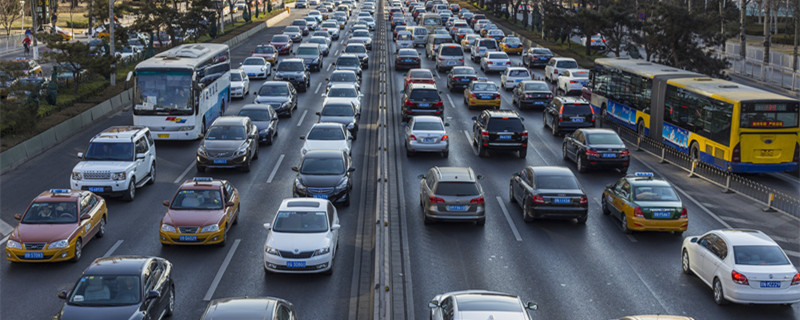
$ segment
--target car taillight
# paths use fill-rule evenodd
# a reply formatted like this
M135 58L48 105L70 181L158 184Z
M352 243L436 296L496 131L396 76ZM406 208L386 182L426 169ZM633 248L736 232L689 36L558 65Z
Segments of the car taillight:
M488 137L489 135L489 133L487 131L483 130L481 132L481 136L484 137Z
M460 61L463 62L465 61L464 58L461 58Z
M509 65L512 63L509 61L507 61L506 64Z
M456 77L454 77L450 80L454 81L458 81L459 79Z
M448 140L448 136L447 135L443 135L440 140L443 141L444 141Z
M559 73L557 69L553 69L553 73L556 75L558 75L558 73Z
M732 269L731 274L731 275L733 282L738 284L745 285L749 285L749 282L746 276Z
M415 104L409 100L406 100L404 104L407 106L412 106Z
M579 83L577 81L571 80L570 79L570 84Z
M585 153L587 156L598 157L600 156L598 152L594 150L588 149Z
M741 161L740 144L737 143L735 147L733 148L732 153L732 162L739 162Z
M411 140L415 140L415 141L417 140L415 136L416 135L411 134L410 136L409 134L409 139Z
M492 61L488 61L487 64L491 64L490 65L494 63Z
M636 207L635 206L634 211L633 213L634 217L644 217L643 212L641 208L642 207Z
M522 138L526 138L528 137L528 133L527 131L523 131L521 135Z
M792 285L800 285L800 273L796 273L793 278L791 284Z
M425 80L424 83L433 84L435 84L435 80L431 79L427 80Z
M533 200L534 203L538 203L541 204L545 203L543 196L539 195L535 195L532 200Z
M475 198L470 201L471 204L484 204L485 202L485 201L484 197L477 197L479 198Z
M477 98L476 94L472 93L471 95L470 93L471 98Z
M434 104L435 107L439 107L443 106L443 101L439 101L435 103Z
M583 195L580 199L580 203L581 205L585 205L588 204L588 197L584 196Z
M681 212L680 218L688 218L688 213L686 208L684 207Z
M444 199L435 196L432 196L428 198L431 203L443 203L445 202Z
M620 152L620 156L622 157L626 157L630 155L630 152L627 150L622 150L624 151Z
M564 116L563 111L564 106L562 105L559 110L559 121L563 121L564 120Z

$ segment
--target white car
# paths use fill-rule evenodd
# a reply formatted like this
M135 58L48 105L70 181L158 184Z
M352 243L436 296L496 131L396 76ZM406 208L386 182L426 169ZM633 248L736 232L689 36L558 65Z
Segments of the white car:
M511 66L510 58L508 56L505 52L487 52L481 59L480 64L480 68L484 73L493 72L502 72L506 70L506 68Z
M501 82L501 87L505 90L509 91L513 89L521 82L527 80L533 80L532 76L528 69L523 67L509 67L502 74L500 78Z
M592 35L590 39L590 43L589 46L593 48L601 49L605 49L607 41L606 40L602 35L598 33L599 34ZM580 42L581 45L586 45L586 37L585 35L581 37Z
M344 152L349 155L351 154L352 140L352 136L343 124L337 123L320 122L322 123L315 123L309 131L307 135L299 137L305 141L301 149L301 155L305 155L308 151L315 150L339 150Z
M340 225L337 210L329 200L312 198L292 198L283 200L272 222L263 225L268 231L264 247L264 267L267 272L286 273L314 273L321 272L327 274L332 274L332 266L337 249Z
M565 70L574 69L578 69L579 67L575 59L571 58L557 57L553 57L549 59L549 60L544 69L544 78L552 83L556 82L559 75Z
M230 80L231 84L230 95L232 97L244 98L248 94L250 86L250 82L248 77L246 73L241 69L230 69Z
M354 84L337 83L332 85L328 88L327 93L323 94L325 101L334 100L342 102L345 101L351 103L355 105L358 111L360 111L361 103L361 99L363 98L363 94L359 92L359 87Z
M328 82L326 86L326 92L330 90L331 87L337 84L341 84L352 85L360 90L360 80L358 76L355 71L349 70L334 70L331 74L329 78L326 79Z
M697 275L699 279L712 288L714 301L718 304L723 304L728 301L746 304L791 304L800 302L800 275L783 250L768 236L761 231L748 229L727 229L723 230L712 230L700 236L684 238L681 250L681 265L684 273Z
M338 40L339 38L339 30L340 30L339 26L337 22L333 22L325 21L321 26L321 30L323 30L327 31L330 36L331 36L332 40Z
M271 73L271 64L262 57L247 57L240 65L242 70L251 78L259 78L266 79Z
M317 36L313 36L306 42L309 43L315 43L319 45L323 53L323 56L328 56L330 51L331 43L330 39L326 37Z
M589 70L585 69L572 69L568 70L565 70L558 76L557 81L557 87L559 92L564 95L568 95L576 93L581 94L584 86L589 84Z
M446 158L449 154L449 139L445 127L447 124L443 123L442 118L435 116L413 116L408 122L406 126L404 135L406 152L407 156L411 156L417 152L437 152Z
M430 320L459 319L485 319L532 320L527 310L538 310L537 304L532 302L523 303L519 296L504 293L478 290L463 291L451 292L437 295L429 302L430 314Z
M357 22L364 23L368 26L369 30L374 30L375 28L375 20L371 16L369 17L360 17Z
M306 16L312 17L316 19L318 22L318 23L323 21L323 16L321 12L317 10L311 10L313 11L309 11Z
M367 30L357 30L352 32L352 34L350 38L352 40L358 41L364 44L367 49L370 50L372 49L372 37L369 31Z

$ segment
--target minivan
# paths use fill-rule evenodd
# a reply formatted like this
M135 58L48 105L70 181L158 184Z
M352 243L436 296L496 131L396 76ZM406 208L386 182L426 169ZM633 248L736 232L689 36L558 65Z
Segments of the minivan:
M443 34L429 34L428 37L426 47L425 49L426 53L426 57L432 60L434 59L437 53L439 46L444 43L448 43L452 42L452 38L450 36Z
M416 47L425 47L426 43L427 43L428 31L426 28L417 26L416 27L412 27L412 36L415 48Z
M464 66L464 54L460 45L453 43L446 43L439 46L436 57L436 67L437 71L447 70L455 66Z

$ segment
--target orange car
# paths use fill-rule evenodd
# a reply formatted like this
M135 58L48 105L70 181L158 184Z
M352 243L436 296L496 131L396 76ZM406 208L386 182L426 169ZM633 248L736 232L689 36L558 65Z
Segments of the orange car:
M82 255L82 249L90 240L104 236L107 219L107 209L105 200L91 192L87 191L63 189L51 189L40 194L31 202L23 215L15 214L14 218L20 221L9 236L6 246L7 259L12 262L53 262L69 260L78 261Z
M239 192L228 181L203 177L195 177L194 179L185 181L178 189L172 200L162 202L169 208L162 219L159 235L162 245L200 245L215 244L224 245L227 236L227 232L233 224L236 224L239 212Z

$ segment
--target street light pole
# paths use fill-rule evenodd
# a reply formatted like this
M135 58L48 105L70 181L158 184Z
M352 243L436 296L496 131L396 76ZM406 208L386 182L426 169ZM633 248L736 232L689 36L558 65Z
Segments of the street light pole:
M109 37L110 41L109 50L109 55L112 59L116 58L114 34L115 27L113 7L114 3L113 4L114 0L109 0ZM115 63L112 63L111 67L110 84L111 86L115 86L116 80L116 76Z
M21 21L21 30L23 33L23 35L25 31L24 26L24 8L25 2L24 0L20 0L19 3L20 3Z
M32 31L33 37L32 35L33 40L32 45L33 60L37 60L38 58L38 43L36 35L35 37L35 33L37 30L37 15L36 0L32 0L31 2L32 10Z

